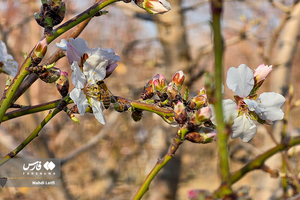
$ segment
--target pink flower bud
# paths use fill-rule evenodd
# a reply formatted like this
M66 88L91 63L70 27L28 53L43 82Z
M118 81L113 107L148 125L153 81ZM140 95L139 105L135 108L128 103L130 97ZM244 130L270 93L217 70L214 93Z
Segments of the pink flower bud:
M201 90L200 88L198 95L202 95L206 94L206 90L204 86ZM206 98L207 98L207 97L206 96Z
M202 123L206 121L211 118L212 115L211 110L209 106L205 107L204 107L197 111L195 115L196 115L196 119L198 123Z
M62 96L63 97L67 95L69 91L69 86L68 73L63 71L62 70L60 78L56 81L56 87L59 92Z
M159 91L161 88L161 86L158 79L154 79L153 82L154 88Z
M166 80L164 76L164 75L157 74L157 75L153 77L153 84L156 91L162 92L166 92Z
M154 95L154 91L155 93L153 83L153 79L151 79L146 85L143 90L141 96L142 99L144 100L152 98Z
M169 11L171 8L171 6L169 2L165 0L135 0L135 3L140 7L144 9L148 12L152 14L162 14Z
M180 93L178 89L174 84L175 83L170 82L167 88L167 93L170 99L174 100L176 96L176 95L180 95Z
M159 81L162 88L163 86L163 88L167 86L166 80L163 74L162 73L159 77Z
M206 106L207 102L207 96L206 94L200 95L199 96L200 92L199 91L199 94L195 97L194 97L190 100L188 104L189 108L193 110L197 110L205 106Z
M180 71L176 72L172 78L171 82L175 84L178 88L180 90L181 90L185 77L185 75L181 69Z
M179 101L178 101L176 105L174 107L174 114L175 120L176 120L178 124L183 125L187 119L187 112L183 103Z
M266 79L266 78L270 73L273 70L272 65L268 66L268 65L261 64L261 66L260 64L256 70L255 68L254 77L256 81L256 83L258 83Z
M203 144L210 143L217 140L216 135L217 135L215 130L211 128L207 127L200 127L199 131L197 132L189 132L189 133L185 135L185 139L191 142L196 143L201 143ZM198 199L197 197L196 199Z

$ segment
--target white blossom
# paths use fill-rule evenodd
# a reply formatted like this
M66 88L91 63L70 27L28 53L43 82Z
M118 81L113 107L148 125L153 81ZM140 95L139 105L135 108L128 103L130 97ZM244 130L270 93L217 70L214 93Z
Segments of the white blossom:
M13 59L12 55L8 54L7 51L6 45L1 41L0 42L0 73L1 71L3 72L11 76L11 77L15 77L16 73L17 75L18 67L18 63Z
M73 71L72 76L72 82L75 87L70 93L71 98L77 106L78 110L81 115L85 115L84 114L88 106L91 106L94 115L97 120L102 124L106 124L103 112L103 106L102 102L98 101L94 93L95 93L94 88L97 87L96 83L108 77L116 67L116 62L120 61L120 57L116 55L113 49L106 49L98 47L93 49L89 49L86 41L80 38L75 39L71 38L69 42L62 40L61 43L57 43L56 46L65 50L66 50L69 61L71 63L71 67ZM108 75L107 71L109 71L109 75Z
M284 114L281 109L281 107L285 102L285 98L281 95L277 93L273 92L269 92L263 93L257 98L256 94L250 94L254 86L254 76L253 72L249 67L242 63L238 68L232 67L228 70L226 82L229 89L231 89L237 95L235 98L236 102L229 99L223 100L224 118L225 122L229 122L233 120L232 131L231 138L235 138L239 137L245 142L250 141L257 131L257 128L255 124L254 120L258 119L263 120L267 123L271 123L274 121L283 119ZM216 125L215 113L213 112L212 122Z

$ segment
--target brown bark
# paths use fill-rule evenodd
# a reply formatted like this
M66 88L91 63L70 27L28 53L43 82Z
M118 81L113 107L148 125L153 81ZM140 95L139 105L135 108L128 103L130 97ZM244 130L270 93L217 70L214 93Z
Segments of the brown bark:
M300 2L294 8L290 16L290 18L286 23L282 33L280 37L279 44L279 49L277 59L278 66L273 70L272 75L272 91L280 93L284 95L287 95L291 77L291 70L294 57L299 39L300 29Z
M181 4L181 0L171 1L172 8L169 12L162 15L157 15L155 19L157 23L158 33L160 41L163 47L165 65L167 69L166 77L172 76L176 71L181 70L185 71L188 66L190 60L189 51L189 47L187 41L186 31L184 27L184 21L185 19L182 11Z

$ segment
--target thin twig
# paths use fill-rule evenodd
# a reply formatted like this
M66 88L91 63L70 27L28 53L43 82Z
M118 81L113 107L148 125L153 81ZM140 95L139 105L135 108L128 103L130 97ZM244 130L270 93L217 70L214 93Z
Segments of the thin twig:
M174 157L175 153L183 141L179 138L178 139L178 134L173 140L166 154L163 158L158 160L156 164L152 170L148 175L146 179L141 186L133 199L133 200L137 200L141 199L144 194L146 193L149 188L149 186L152 181L161 169Z
M35 138L39 135L38 134L45 125L58 113L63 110L70 98L68 96L63 99L62 99L60 103L51 113L51 110L45 118L33 132L20 144L17 148L10 152L1 160L0 161L0 166L17 155L21 150Z
M106 134L110 132L112 127L116 125L115 124L118 118L118 113L114 112L110 114L108 121L109 122L104 128L86 143L82 146L71 152L63 158L61 160L61 165L63 165L67 163L69 161L73 159L82 153L88 150L98 144L98 143Z

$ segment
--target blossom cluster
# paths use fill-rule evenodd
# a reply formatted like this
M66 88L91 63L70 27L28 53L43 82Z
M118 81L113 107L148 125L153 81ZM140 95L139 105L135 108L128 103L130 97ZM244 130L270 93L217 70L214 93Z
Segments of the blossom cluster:
M272 66L262 64L253 72L246 64L241 64L238 68L232 67L228 70L226 82L229 89L235 93L234 100L228 99L223 100L223 105L224 121L231 126L231 139L239 137L245 142L250 141L257 131L256 121L262 124L271 124L275 121L283 119L284 114L280 107L285 103L285 98L280 94L273 92L266 92L258 96L257 92L265 80L272 70ZM217 125L214 107L208 100L205 88L202 88L197 95L188 100L188 91L181 95L181 90L185 79L185 75L182 71L177 71L168 84L163 74L158 74L149 81L144 88L141 95L141 101L150 102L159 107L171 109L174 111L174 117L162 116L163 120L171 125L186 129L188 133L185 138L193 142L200 142L205 143L216 137L216 132L212 128ZM99 83L111 75L118 65L117 62L120 58L113 49L98 48L89 48L87 43L83 38L70 39L69 41L63 40L55 45L65 51L72 70L72 82L75 87L70 93L71 98L77 106L78 111L82 116L90 105L97 120L102 124L106 124L105 118L103 112L104 106L100 99L102 94L99 88ZM57 82L57 87L63 96L67 95L69 86L68 82L67 73L61 72L59 68L51 67L44 72L39 74L39 77L46 82ZM0 41L0 71L15 77L18 65L8 53L4 43ZM46 48L46 43L41 49L42 50ZM106 97L109 101L111 97Z
M107 49L98 47L96 48L89 48L87 43L84 39L80 38L75 38L77 39L70 38L69 42L64 39L59 43L56 44L56 46L66 51L67 57L73 71L72 74L72 82L75 87L70 93L70 96L77 106L78 110L81 115L84 115L85 111L89 105L92 109L94 115L99 122L103 124L106 124L105 118L103 112L103 103L98 100L95 90L97 82L103 80L111 75L114 70L117 66L117 61L120 61L120 57L116 55L113 49Z
M168 123L173 126L179 126L180 129L187 133L181 138L197 143L207 143L213 141L215 138L216 134L215 130L209 127L209 123L211 116L211 108L208 106L209 104L205 88L200 89L197 95L188 100L188 94L187 89L183 96L180 91L182 89L185 78L185 74L180 70L174 74L169 84L167 82L163 74L158 74L151 79L146 85L143 91L141 96L141 100L148 101L152 98L154 99L154 104L160 107L174 110L174 117L170 117L162 116L163 119ZM157 94L158 99L154 98Z
M272 122L283 118L283 113L280 107L285 103L285 99L282 95L272 92L266 92L258 96L256 92L260 87L272 70L272 66L260 65L254 72L244 64L236 68L232 67L228 70L226 82L229 89L235 92L234 101L230 99L223 100L223 110L225 123L231 123L231 138L235 138L239 137L245 142L250 141L257 131L255 121L264 124L272 124ZM182 71L177 71L168 84L163 74L158 74L148 81L141 94L141 101L149 102L159 107L171 109L174 111L174 117L162 116L163 120L173 126L178 126L189 133L185 135L185 139L195 142L207 143L216 138L216 131L212 128L217 124L213 106L208 100L205 88L202 88L197 95L189 99L187 90L182 96L180 92L184 83L185 75ZM116 55L113 49L105 49L98 47L93 49L89 48L86 41L80 38L75 39L71 38L68 43L65 39L55 45L65 51L73 72L72 75L72 82L75 87L70 93L70 97L74 100L80 114L84 114L88 106L91 107L96 118L101 124L106 124L105 118L103 112L104 107L98 96L97 84L101 81L110 76L117 66L117 61L120 61L120 57Z
M243 64L237 68L232 67L228 70L226 82L229 89L235 92L234 101L230 99L223 100L223 110L225 123L231 125L231 139L239 137L245 142L249 142L257 132L256 121L262 124L271 124L275 121L283 119L284 114L280 107L285 103L285 98L280 94L273 92L266 92L258 96L257 92L265 80L272 70L272 66L262 64L253 72L247 65ZM164 76L158 74L147 83L141 96L142 100L151 99L156 93L159 99L154 102L161 107L171 107L174 111L174 117L162 118L168 123L172 125L176 124L188 131L186 138L193 142L203 142L202 132L206 133L205 136L211 138L217 135L215 131L207 128L217 124L213 105L208 100L205 88L201 89L197 96L193 97L189 100L184 96L182 97L180 92L185 76L181 70L173 76L172 80L168 85Z
M233 122L231 129L232 129L231 139L239 137L245 142L250 141L257 132L257 128L254 121L256 121L262 124L272 124L272 122L283 119L284 114L280 107L285 103L285 98L280 94L273 92L266 92L258 96L256 92L265 80L272 70L272 66L267 66L262 64L253 72L246 64L241 64L238 68L232 67L228 70L226 82L229 89L230 89L236 94L234 97L235 101L228 99L222 101L223 107L224 119L226 123ZM214 113L211 119L214 124L216 124L216 117Z

